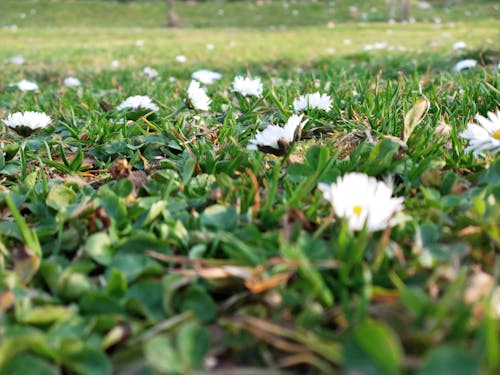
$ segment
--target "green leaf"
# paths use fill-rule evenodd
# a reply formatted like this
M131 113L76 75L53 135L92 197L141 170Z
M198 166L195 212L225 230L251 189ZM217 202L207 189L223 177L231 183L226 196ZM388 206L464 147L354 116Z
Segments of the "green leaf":
M151 223L162 213L167 206L167 201L163 200L161 200L152 204L148 211L147 216L146 216L141 224L142 227L145 227Z
M300 163L293 163L288 166L287 170L287 174L288 176L297 177L303 177L311 175L314 171L310 169L307 165Z
M5 159L2 151L0 151L0 170L3 170L5 166Z
M193 311L198 318L202 321L206 322L211 320L215 318L217 310L217 306L211 297L204 288L198 285L191 285L186 291L183 295L183 300L181 306L181 311Z
M2 369L3 365L18 354L28 350L32 352L41 354L50 357L51 353L47 345L44 335L38 330L31 327L11 327L2 332L2 339L0 347L0 369Z
M182 179L183 183L187 183L187 182L191 177L193 173L195 168L196 162L192 157L189 157L185 160L182 172Z
M121 180L117 181L114 187L114 190L119 197L126 198L132 193L134 189L134 185L132 181L130 179L126 178L122 178Z
M171 340L165 337L157 336L147 341L144 347L145 356L149 364L159 372L167 374L177 374L181 373L181 366L180 359L173 347Z
M404 120L404 125L401 137L401 140L406 143L412 134L416 127L422 120L425 115L429 109L430 103L426 98L422 97L417 100L412 108L406 113Z
M111 245L111 240L108 234L103 232L99 232L90 236L85 244L84 248L86 253L96 262L102 265L106 266L110 264L112 260L113 252Z
M482 172L478 181L479 184L489 185L490 184L497 184L500 180L500 159L497 160L492 162L492 163L489 168L485 168L483 172Z
M441 346L431 350L428 354L426 354L424 363L417 375L462 375L481 374L478 361L466 352L450 346Z
M67 270L60 275L55 286L56 293L60 296L67 299L72 300L78 299L82 294L90 289L91 285L88 279L84 274L77 272L72 272Z
M18 317L18 320L24 323L31 324L49 324L58 321L67 319L74 315L74 312L70 309L64 306L43 306L32 308L22 313L22 315Z
M306 252L310 248L309 243L305 238L297 244L285 243L280 247L284 258L297 262L300 278L306 282L306 288L312 296L317 296L326 306L333 306L333 295L327 286L321 274L317 268L313 266Z
M184 372L188 372L189 370L196 369L201 367L206 354L209 348L209 337L207 331L196 322L188 322L179 329L177 336L177 347L182 360Z
M35 356L28 354L24 354L15 357L7 362L0 370L0 374L4 375L12 374L35 375L57 375L61 373L59 369L55 366L51 364L47 361Z
M388 138L384 138L375 145L369 154L368 158L362 166L361 170L366 173L372 176L376 176L384 172L388 169L391 169L395 164L394 157L400 148L401 147L400 143L395 141Z
M414 314L418 317L419 316L424 313L426 307L429 303L429 298L425 291L417 287L405 287L400 295L401 301L404 305L407 308Z
M79 171L82 165L84 155L80 147L79 149L78 147L78 151L72 161L71 161L69 166L72 171Z
M397 335L386 325L378 322L370 321L364 321L355 327L353 333L356 342L366 355L379 367L387 374L397 374L400 368L403 356L403 351Z
M233 231L236 227L238 218L236 210L234 207L228 207L221 205L214 205L206 208L202 213L200 218L201 224L205 226L228 231Z
M23 239L29 250L33 251L36 256L40 257L42 256L42 252L39 240L35 231L30 229L27 224L23 217L20 213L12 199L10 194L5 195L5 201L21 234Z
M127 308L132 308L136 311L153 320L162 319L166 316L165 312L163 308L162 287L161 282L154 279L145 279L131 285L128 290L125 297L127 301Z
M328 163L330 159L330 153L328 148L316 146L312 146L307 150L306 155L306 162L309 168L314 171L321 171Z
M97 206L102 205L106 213L110 218L113 223L119 228L125 226L129 223L129 219L127 215L127 209L123 201L116 195L106 185L99 190L98 194L99 198L96 203Z
M125 309L121 306L118 300L100 292L88 291L81 297L80 302L80 307L83 312L87 314L119 314L124 313Z
M497 322L496 318L492 312L488 312L484 320L484 330L486 353L486 358L488 366L492 371L500 369L500 339L498 335Z
M109 360L104 353L92 347L85 346L80 348L78 344L73 346L66 347L62 355L62 363L78 375L106 375L112 373L112 368Z
M116 269L110 269L109 274L105 290L107 294L111 297L120 298L124 296L127 290L127 281L125 275L120 271Z
M58 211L64 211L68 205L75 202L76 198L76 193L72 189L62 184L54 185L51 189L46 199L46 205Z
M132 281L142 274L147 274L148 272L155 273L159 273L164 272L160 265L149 257L142 254L131 253L124 251L118 251L114 257L109 267L115 268L122 272L125 276L128 281Z

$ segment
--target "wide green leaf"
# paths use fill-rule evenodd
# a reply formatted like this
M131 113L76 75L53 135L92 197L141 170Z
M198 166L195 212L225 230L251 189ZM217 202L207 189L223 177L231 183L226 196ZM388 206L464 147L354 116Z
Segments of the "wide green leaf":
M366 355L370 359L387 374L398 374L403 358L403 351L401 345L397 336L390 327L382 323L369 320L367 320L355 326L353 333L356 342Z

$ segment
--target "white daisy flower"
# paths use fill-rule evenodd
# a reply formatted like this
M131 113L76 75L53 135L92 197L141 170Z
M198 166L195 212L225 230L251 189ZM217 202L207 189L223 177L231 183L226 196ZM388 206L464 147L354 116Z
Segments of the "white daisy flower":
M308 120L302 121L304 115L292 115L288 120L284 127L282 127L275 125L270 125L262 131L256 133L255 137L246 148L252 150L260 150L278 155L284 154L290 146L288 145L295 140L296 134L301 132L302 128L306 124Z
M177 62L181 63L185 63L187 61L187 57L183 55L177 55L175 58Z
M463 70L473 68L477 66L477 61L473 59L464 59L466 60L462 60L457 63L454 68L454 71L459 72L460 72Z
M205 111L208 111L210 107L211 99L207 96L205 92L200 86L199 82L192 80L188 88L187 92L190 103L194 109Z
M19 81L19 82L8 85L11 87L15 86L20 90L24 92L29 91L33 91L38 90L38 85L34 82L23 79L24 80Z
M159 74L156 70L148 66L143 69L143 73L146 77L150 79L154 79L158 78Z
M457 50L461 49L466 48L466 43L463 41L457 41L459 42L455 42L452 46L453 50Z
M16 65L23 65L25 63L25 59L20 55L16 55L12 57L7 61L10 63Z
M327 111L331 110L332 105L332 101L331 97L326 94L320 94L319 92L315 92L317 93L302 95L298 98L293 101L293 105L296 112L305 111L309 109L318 109Z
M384 41L385 42L377 42L372 44L368 44L364 45L363 50L366 51L377 50L384 49L388 47L388 43Z
M213 71L202 69L196 71L192 73L191 77L196 80L203 84L207 84L208 85L212 84L217 80L218 80L223 77L220 73Z
M233 86L233 91L237 92L244 96L252 96L261 97L263 90L263 86L261 81L259 77L253 79L246 77L240 76L236 76L232 84Z
M18 112L8 115L6 119L2 120L5 125L12 128L21 135L25 136L30 134L33 130L40 129L47 127L52 121L52 120L49 116L41 112L27 111L25 112Z
M128 110L139 111L143 110L156 111L159 109L157 105L153 103L152 99L146 96L135 95L137 96L130 96L119 105L115 108L118 110Z
M403 206L403 198L392 198L392 187L365 174L359 173L350 173L338 178L336 182L331 184L319 183L318 187L323 193L323 197L331 203L336 215L347 220L349 228L354 231L362 230L365 225L368 231L376 231L384 229L395 224L393 218L396 213L402 210Z
M65 78L63 82L64 86L69 87L77 87L81 86L81 82L78 78L69 76L71 77L69 77Z
M432 5L425 1L419 1L416 5L418 9L424 10L428 10L432 8Z
M466 153L472 151L475 156L481 154L485 151L488 151L492 153L496 153L500 152L500 111L497 110L496 114L492 112L488 112L488 118L484 117L480 115L476 115L476 119L479 124L469 123L466 130L458 135L469 141L469 145L465 150Z

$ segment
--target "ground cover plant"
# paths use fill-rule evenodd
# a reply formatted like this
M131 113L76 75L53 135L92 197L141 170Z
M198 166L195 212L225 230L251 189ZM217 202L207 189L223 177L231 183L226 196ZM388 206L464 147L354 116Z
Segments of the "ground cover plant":
M449 6L433 1L432 17L422 9L412 12L419 22L405 25L382 22L383 1L359 2L359 15L354 17L346 2L210 2L179 6L180 18L194 29L159 30L158 3L85 2L84 9L109 8L118 12L114 19L84 16L69 28L69 16L82 2L0 2L0 135L0 374L223 374L335 374L494 374L500 372L500 259L500 89L497 4L483 0ZM280 11L301 21L277 29L272 14ZM249 29L225 29L212 17L201 17L216 12L226 27L247 21ZM261 23L253 24L241 14L243 9L259 12ZM325 3L339 16L323 19ZM141 29L129 27L131 8Z

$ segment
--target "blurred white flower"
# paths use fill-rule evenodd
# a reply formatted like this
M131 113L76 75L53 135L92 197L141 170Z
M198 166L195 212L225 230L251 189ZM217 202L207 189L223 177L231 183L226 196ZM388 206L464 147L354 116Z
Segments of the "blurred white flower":
M202 69L196 71L192 73L191 77L196 80L203 84L208 84L206 85L212 84L217 80L218 80L223 77L220 73L213 71Z
M206 45L207 50L214 50L215 47L214 44L209 43L207 44Z
M477 61L473 59L466 59L461 61L459 61L456 65L455 64L454 71L459 72L463 70L473 68L477 66Z
M479 124L469 123L466 130L458 135L461 137L469 141L469 145L465 150L465 152L473 152L474 155L482 154L484 151L488 151L492 153L496 153L500 152L500 111L497 110L496 114L493 112L488 112L488 118L477 114L476 119Z
M145 75L147 78L152 79L156 79L159 75L159 73L154 69L148 66L143 69L144 76Z
M384 41L385 42L377 42L372 44L368 44L364 45L363 50L366 51L377 50L384 49L388 47L388 43Z
M187 92L190 103L195 109L204 111L208 111L210 107L211 99L207 96L205 92L200 86L199 82L192 80L188 88Z
M233 84L233 91L239 93L244 96L252 96L261 97L263 90L263 86L261 81L259 77L253 79L246 77L240 76L236 76L233 81L232 86Z
M417 8L423 10L428 10L432 8L431 4L425 1L419 1L416 5Z
M136 40L135 43L136 46L141 47L144 45L144 40Z
M10 87L15 86L20 90L24 92L29 91L33 91L38 90L38 86L37 83L23 79L24 80L18 81L20 82L14 83L9 85Z
M262 131L256 133L255 137L246 148L252 150L261 150L277 154L281 154L285 152L291 143L295 140L296 134L301 132L302 128L306 124L308 120L302 121L304 115L292 115L288 120L284 127L282 127L275 125L270 125Z
M41 129L47 127L53 120L47 115L45 113L32 111L27 111L25 112L18 112L11 114L9 114L5 120L2 120L4 124L16 130L19 134L24 135L28 135L32 131L37 129Z
M461 49L466 48L466 43L463 41L457 41L459 42L455 42L452 46L453 50L457 50Z
M63 82L64 86L69 87L77 87L81 86L81 82L78 78L69 76L71 77L69 77L65 78Z
M117 60L113 60L110 65L112 67L110 68L116 69L120 66L120 62Z
M153 103L152 99L146 96L135 95L137 96L130 96L119 105L115 108L118 110L131 110L135 111L144 110L156 111L159 109L157 105Z
M12 57L7 61L10 63L16 65L23 65L25 63L25 59L20 55L16 55Z
M403 209L403 197L395 198L392 197L392 187L365 174L359 173L349 173L338 178L336 182L331 184L319 183L318 187L323 193L323 197L330 202L336 215L341 218L346 218L350 230L357 231L362 230L366 224L367 231L379 231L396 224L393 218L395 214Z
M177 55L175 58L177 62L181 63L185 63L187 61L187 57L183 55Z
M474 269L474 274L470 278L466 289L464 293L464 300L467 304L471 304L479 302L479 301L490 293L495 284L494 279L491 275L478 269Z
M331 110L332 105L332 101L331 97L326 94L321 94L318 92L309 94L299 96L299 98L293 101L293 105L296 112L305 111L311 109L318 109L327 111Z

